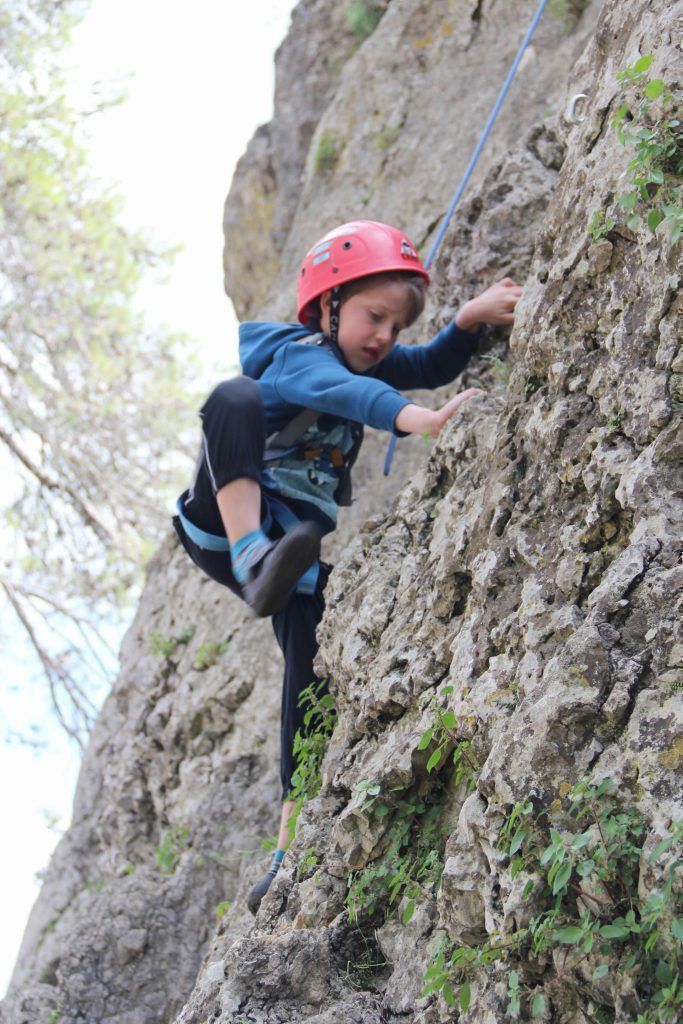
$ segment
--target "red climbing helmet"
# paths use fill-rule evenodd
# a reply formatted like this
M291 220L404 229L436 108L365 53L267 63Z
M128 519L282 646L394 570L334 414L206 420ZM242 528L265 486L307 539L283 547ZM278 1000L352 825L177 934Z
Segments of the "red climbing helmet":
M355 279L379 273L394 271L408 271L421 275L428 284L430 278L414 246L403 232L384 223L365 220L359 220L343 224L330 231L313 246L302 261L298 279L298 319L305 326L317 312L315 302L324 292Z

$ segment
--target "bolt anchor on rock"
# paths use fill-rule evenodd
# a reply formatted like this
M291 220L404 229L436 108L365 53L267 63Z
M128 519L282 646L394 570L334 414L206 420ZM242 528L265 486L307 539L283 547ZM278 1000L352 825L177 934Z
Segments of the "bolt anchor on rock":
M578 93L571 97L566 108L564 116L565 120L571 124L579 124L586 120L585 105L589 100L590 96L584 93Z

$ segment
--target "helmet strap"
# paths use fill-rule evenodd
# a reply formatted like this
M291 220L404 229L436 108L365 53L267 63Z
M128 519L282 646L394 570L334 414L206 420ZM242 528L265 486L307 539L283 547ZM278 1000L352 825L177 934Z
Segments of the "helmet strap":
M329 321L329 337L333 344L338 348L338 335L341 304L341 288L338 286L331 290Z

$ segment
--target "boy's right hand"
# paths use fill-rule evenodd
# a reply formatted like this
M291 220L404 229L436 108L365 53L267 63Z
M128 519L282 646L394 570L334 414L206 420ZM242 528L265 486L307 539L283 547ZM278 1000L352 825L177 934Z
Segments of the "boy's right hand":
M462 404L473 397L485 393L479 388L470 388L455 396L441 408L437 410L430 410L414 404L406 405L395 418L395 428L407 433L426 434L435 439L443 427Z
M429 433L432 438L436 438L443 427L454 414L466 401L475 396L484 394L483 390L479 388L469 388L455 396L440 409L435 411L429 410L425 410L434 417L432 425L429 429Z

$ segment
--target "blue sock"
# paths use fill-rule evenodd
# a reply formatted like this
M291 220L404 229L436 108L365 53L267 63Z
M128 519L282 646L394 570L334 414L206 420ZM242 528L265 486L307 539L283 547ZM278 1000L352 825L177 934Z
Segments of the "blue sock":
M266 534L260 528L243 536L230 547L230 551L233 575L240 585L244 585L247 581L250 567L258 560L264 547L271 543Z
M279 848L274 852L269 871L276 873L281 865L285 855L286 850Z

